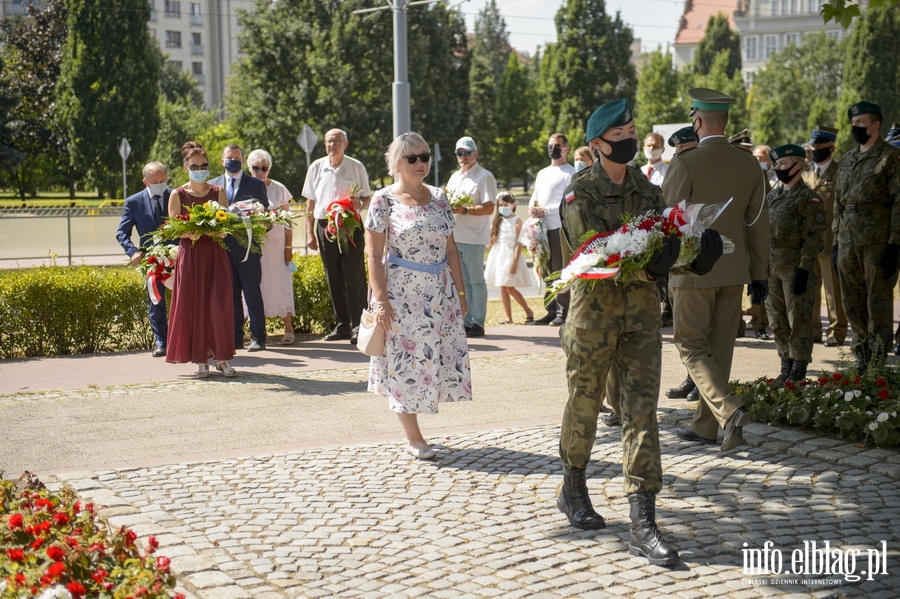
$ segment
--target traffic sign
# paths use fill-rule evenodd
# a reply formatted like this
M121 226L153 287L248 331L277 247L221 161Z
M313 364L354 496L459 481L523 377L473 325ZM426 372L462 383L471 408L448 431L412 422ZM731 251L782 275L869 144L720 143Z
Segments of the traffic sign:
M123 137L120 144L119 148L119 152L124 162L128 157L131 153L132 149L127 139Z
M304 124L299 136L296 141L305 152L312 152L319 138L308 124Z

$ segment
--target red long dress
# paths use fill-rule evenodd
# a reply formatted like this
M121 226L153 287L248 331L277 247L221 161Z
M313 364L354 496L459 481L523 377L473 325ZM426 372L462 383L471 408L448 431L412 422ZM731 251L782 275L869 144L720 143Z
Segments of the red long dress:
M220 361L231 360L235 356L231 267L227 252L210 237L204 235L194 243L189 239L181 238L175 269L172 302L169 314L169 334L167 344L166 361L170 363L207 363L210 358ZM203 197L192 196L181 188L175 190L181 202L182 214L186 214L193 205L217 199L220 187L211 184L209 192Z

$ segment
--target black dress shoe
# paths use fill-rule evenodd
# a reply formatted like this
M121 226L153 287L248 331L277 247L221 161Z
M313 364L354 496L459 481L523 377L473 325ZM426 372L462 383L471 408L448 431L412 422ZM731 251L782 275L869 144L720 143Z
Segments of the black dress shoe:
M767 330L768 329L757 329L755 332L755 336L757 339L768 340L770 339L770 336Z
M900 356L900 343L896 343L893 347L893 353L896 355Z
M616 427L621 426L621 419L619 415L613 411L608 413L601 414L600 419L605 425L612 427Z
M699 389L695 387L687 396L686 399L688 401L699 401L700 399L700 394Z
M485 331L483 327L477 324L472 324L466 331L466 336L470 338L477 338L484 337Z
M722 451L727 451L745 443L742 434L742 427L750 422L750 413L743 407L739 407L732 415L727 422L724 428L725 432L721 448Z
M355 346L358 342L358 335L353 333L350 339L350 344Z
M696 385L690 377L687 377L684 381L677 386L669 389L666 391L665 395L670 398L687 398L692 391L696 389Z
M158 346L153 349L151 353L152 357L164 357L166 354L166 349L167 348Z
M683 440L710 445L715 445L718 441L715 439L709 439L701 436L695 433L689 428L683 429L679 427L676 431L676 435Z
M333 331L333 332L326 335L323 339L325 341L350 340L352 336L352 333L348 332Z
M539 319L534 320L532 324L537 325L549 325L552 321L556 319L556 313L549 313L543 317Z

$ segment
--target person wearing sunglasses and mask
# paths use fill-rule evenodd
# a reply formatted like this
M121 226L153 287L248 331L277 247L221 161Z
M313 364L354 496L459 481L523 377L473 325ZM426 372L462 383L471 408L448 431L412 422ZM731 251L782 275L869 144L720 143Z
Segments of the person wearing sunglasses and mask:
M808 365L812 358L813 336L811 313L818 281L814 266L824 244L825 214L821 198L801 179L807 167L805 149L799 145L789 144L774 148L770 154L776 176L782 184L767 195L770 231L769 292L766 304L781 365L781 374L774 380L777 385L805 380Z
M831 267L831 249L834 244L833 226L835 185L838 167L838 161L834 154L836 147L837 129L817 125L809 138L811 168L803 173L803 180L821 199L825 215L824 246L814 265L814 273L820 279L813 292L815 297L812 313L813 339L822 342L823 337L821 313L823 287L828 315L828 326L823 345L830 347L842 346L847 336L848 324L841 299L840 288L836 274Z
M873 359L882 359L890 346L892 336L893 300L892 290L896 282L900 252L900 149L884 141L879 134L883 119L881 106L868 101L861 101L849 107L847 113L851 128L851 135L857 146L842 157L839 164L835 189L835 209L832 227L835 237L832 253L832 264L838 274L844 308L853 333L852 347L858 369L863 372Z
M679 559L677 550L663 540L655 521L655 497L662 487L662 472L656 411L658 402L661 368L660 305L656 281L667 275L679 256L680 238L670 235L644 268L624 279L601 279L572 286L569 315L559 334L567 360L568 397L560 432L559 450L564 468L564 480L556 505L576 529L592 530L605 528L605 521L593 508L587 491L586 474L608 377L615 376L623 393L618 397L622 428L624 487L631 507L630 553L646 557L654 565L675 565ZM575 177L565 190L560 210L563 238L567 248L578 248L587 232L612 232L622 226L624 215L662 214L665 206L659 186L653 185L639 169L628 165L637 150L637 137L631 104L622 98L600 106L586 122L586 138L598 161L590 170ZM722 239L711 229L704 234L699 257L684 269L707 272L722 253Z
M680 438L695 443L716 444L719 430L724 429L721 451L726 451L743 444L742 427L749 422L749 414L738 396L733 393L729 384L736 334L741 314L743 289L750 282L751 304L763 304L768 293L769 233L768 212L765 208L765 185L762 171L753 156L729 144L724 132L728 122L728 110L734 99L718 91L704 88L693 88L688 91L693 103L689 114L699 144L696 148L674 155L661 190L667 204L672 207L682 201L706 204L730 202L714 223L716 230L733 242L736 250L723 256L708 273L702 276L685 276L673 274L670 278L673 306L675 344L692 380L700 391L700 400L690 427L675 431Z
M372 198L365 225L373 311L379 325L385 332L385 353L371 357L368 390L389 400L389 408L397 414L406 437L405 451L417 459L433 459L437 454L423 437L418 421L418 413L437 414L439 403L472 400L472 386L468 348L463 321L467 308L459 255L454 238L455 223L447 195L439 188L425 184L432 162L429 146L418 133L409 132L399 135L384 154L388 171L395 179L394 184L377 191Z
M462 273L469 309L465 319L466 336L471 337L483 337L487 305L487 289L484 273L485 252L490 238L490 228L497 188L495 177L477 163L479 154L475 140L467 135L457 140L455 152L460 169L452 174L446 186L447 194L457 194L470 196L473 205L454 208L456 223L454 234L462 268Z
M365 243L362 226L355 232L351 243L346 249L339 246L338 238L325 235L328 224L328 206L335 201L350 198L353 206L358 212L366 207L372 194L366 168L361 162L345 154L349 144L347 133L340 129L332 129L325 134L325 148L327 156L316 160L309 167L301 195L306 198L307 227L306 240L309 249L318 251L323 263L336 323L334 330L324 337L325 341L349 340L351 344L356 345L361 314L366 305L367 295L367 284L365 268ZM359 189L358 195L351 198L351 190Z

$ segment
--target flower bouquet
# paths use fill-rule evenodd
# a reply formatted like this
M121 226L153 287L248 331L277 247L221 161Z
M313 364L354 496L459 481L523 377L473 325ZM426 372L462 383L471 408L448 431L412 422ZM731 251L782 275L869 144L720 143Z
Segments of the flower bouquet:
M350 187L348 197L331 202L326 208L327 214L327 224L325 228L324 235L327 240L336 242L341 254L351 246L356 247L353 237L362 226L360 214L353 205L353 201L358 197L361 192L360 184L353 182Z
M156 285L160 282L168 288L173 288L175 263L177 257L178 247L170 244L156 244L151 246L144 251L141 264L137 268L138 272L145 276L147 280L146 284L150 298L153 304L157 304L162 298Z
M629 215L623 215L623 225L616 230L604 233L588 232L582 244L575 252L567 267L546 279L553 282L549 292L551 299L580 280L596 280L610 278L621 280L633 277L635 273L645 268L670 234L681 238L681 249L675 266L683 266L693 261L699 253L699 240L702 234L727 206L730 201L723 204L707 206L700 204L688 206L685 202L664 212L664 216L648 213L636 218ZM734 244L723 236L723 253L732 253L735 248Z
M546 267L549 263L550 257L550 251L548 238L544 229L542 219L530 217L523 222L518 241L522 246L526 248L532 257L534 267L538 274L539 279L541 278L540 273L541 269Z
M467 207L474 207L474 203L471 195L461 191L445 189L448 200L452 209Z

